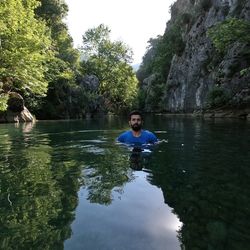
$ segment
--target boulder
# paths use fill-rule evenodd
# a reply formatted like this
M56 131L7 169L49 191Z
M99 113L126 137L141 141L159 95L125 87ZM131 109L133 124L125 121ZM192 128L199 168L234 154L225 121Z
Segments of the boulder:
M3 123L12 123L27 122L31 122L35 121L35 119L26 107L24 105L24 109L20 112L14 112L10 110L8 110L5 112L0 113L0 122Z
M8 106L8 110L9 110L13 112L20 112L24 110L24 101L23 97L19 94L15 92L10 92L9 95L8 104L7 102Z
M0 122L3 123L28 122L32 122L35 120L31 113L29 111L24 105L24 101L22 96L20 94L13 92L11 92L10 94L9 92L8 107L7 111L3 112L0 112Z

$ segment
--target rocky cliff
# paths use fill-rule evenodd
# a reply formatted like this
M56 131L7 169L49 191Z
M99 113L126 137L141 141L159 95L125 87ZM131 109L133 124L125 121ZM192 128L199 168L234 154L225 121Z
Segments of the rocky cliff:
M208 105L209 94L214 91L215 98L223 98L227 100L219 106L219 110L223 110L220 116L247 116L250 112L250 72L249 68L250 64L250 41L246 43L241 43L237 41L233 42L224 54L218 52L208 34L209 29L230 18L236 18L250 22L250 2L246 0L177 0L171 8L171 19L167 24L165 35L174 23L176 23L177 18L182 18L181 35L185 45L182 53L176 54L172 57L171 65L169 69L165 86L163 91L162 102L164 111L178 113L202 112L210 110L212 116L216 106L214 108ZM219 91L215 89L218 86Z

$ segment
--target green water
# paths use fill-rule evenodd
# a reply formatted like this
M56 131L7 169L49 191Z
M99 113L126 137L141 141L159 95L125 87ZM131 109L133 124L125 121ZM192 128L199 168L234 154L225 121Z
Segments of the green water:
M173 250L178 249L193 250L206 249L245 250L250 249L250 149L250 122L236 120L203 120L190 118L155 116L146 118L145 126L156 134L162 141L151 154L132 154L128 148L115 143L115 139L127 126L126 118L110 117L81 121L69 121L38 122L35 124L0 124L0 249L110 249L161 249Z

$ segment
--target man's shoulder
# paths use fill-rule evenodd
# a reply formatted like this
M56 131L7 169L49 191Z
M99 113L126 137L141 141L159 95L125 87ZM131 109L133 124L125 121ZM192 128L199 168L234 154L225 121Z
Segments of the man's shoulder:
M131 131L129 129L128 131L124 131L120 136L125 136L130 135Z
M143 133L146 135L154 135L151 131L147 130L143 130Z
M148 130L143 130L144 136L145 136L151 140L155 142L158 140L155 134L152 132Z
M127 139L126 138L130 136L130 131L128 131L130 130L126 131L119 135L119 137L117 139L118 141L123 142L125 142L123 141Z

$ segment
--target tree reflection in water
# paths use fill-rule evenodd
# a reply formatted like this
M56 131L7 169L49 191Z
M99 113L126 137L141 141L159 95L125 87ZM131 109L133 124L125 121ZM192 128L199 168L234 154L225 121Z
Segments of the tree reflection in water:
M66 163L62 163L59 170L54 162L53 153L53 149L50 145L50 138L43 136L42 141L38 141L33 137L29 137L28 133L31 128L24 127L24 133L17 132L17 129L22 129L22 126L8 132L4 140L0 140L0 148L1 152L0 157L0 205L0 221L1 225L0 244L0 249L63 249L64 240L70 237L71 233L70 225L74 218L74 210L77 204L77 192L79 188L79 184L77 176L80 176L80 170L78 165L73 162Z
M123 187L126 183L134 179L133 175L128 166L128 155L124 153L123 149L116 146L112 143L104 148L102 153L97 154L96 152L92 153L88 153L83 156L84 157L86 166L84 167L83 174L83 186L87 189L88 193L87 198L90 202L95 203L106 205L111 204L113 199L112 192L113 191L122 193Z

